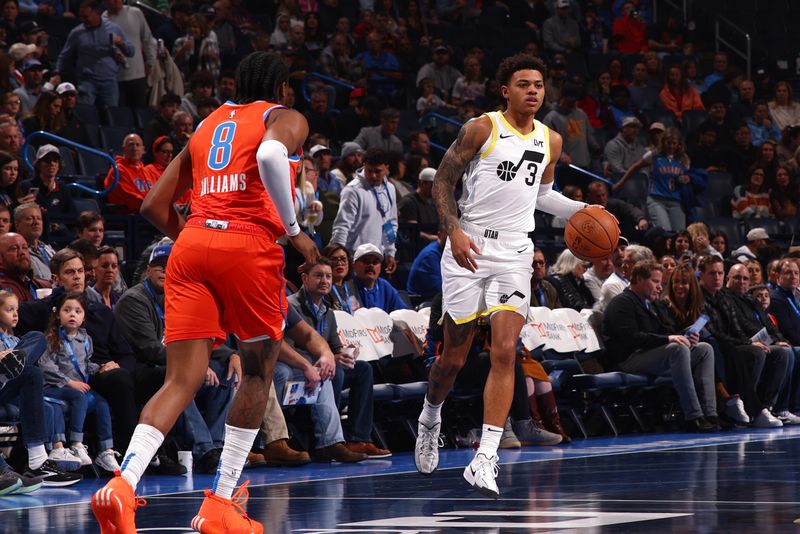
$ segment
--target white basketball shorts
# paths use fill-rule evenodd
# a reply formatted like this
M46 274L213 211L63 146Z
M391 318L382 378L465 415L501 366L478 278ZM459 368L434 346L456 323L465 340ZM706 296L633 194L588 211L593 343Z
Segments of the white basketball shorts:
M529 306L534 245L526 233L511 233L482 228L461 221L462 228L481 251L480 256L473 252L478 268L475 273L458 265L452 255L449 238L446 244L441 261L443 288L443 314L448 313L456 324L467 323L479 317L503 310L516 312L527 318Z

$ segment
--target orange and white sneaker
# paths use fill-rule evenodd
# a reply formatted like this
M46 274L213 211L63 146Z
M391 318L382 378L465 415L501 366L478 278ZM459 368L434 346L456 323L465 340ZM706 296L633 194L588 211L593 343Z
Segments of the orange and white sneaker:
M138 507L146 505L146 501L135 497L133 488L121 475L119 471L114 471L115 477L93 495L91 503L93 512L100 526L101 534L136 534L135 511Z
M249 498L249 492L246 488L250 481L246 481L234 494L230 500L219 497L209 490L205 490L205 499L198 513L190 523L193 530L202 534L263 534L263 525L247 516L244 506Z

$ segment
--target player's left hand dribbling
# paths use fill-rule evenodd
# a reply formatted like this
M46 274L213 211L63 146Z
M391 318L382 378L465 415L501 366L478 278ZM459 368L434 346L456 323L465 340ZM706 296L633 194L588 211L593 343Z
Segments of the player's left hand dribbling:
M297 251L302 254L306 262L298 268L298 272L304 272L308 266L314 264L321 255L314 242L308 235L303 232L301 232L294 236L288 236L288 240Z

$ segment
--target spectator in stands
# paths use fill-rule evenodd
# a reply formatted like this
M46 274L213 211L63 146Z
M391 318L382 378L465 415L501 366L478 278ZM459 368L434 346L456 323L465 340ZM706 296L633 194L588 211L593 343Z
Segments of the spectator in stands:
M793 101L793 92L790 84L785 81L778 81L775 87L774 99L768 103L770 113L775 125L778 129L782 130L788 126L796 126L800 125L800 103Z
M30 113L23 119L23 126L26 132L31 133L40 130L55 133L61 130L64 125L64 117L62 113L62 98L54 91L48 91L40 94Z
M358 54L355 59L359 61L367 79L369 92L377 94L391 95L399 88L403 77L397 58L394 54L383 50L383 41L381 35L377 32L370 32L366 39L366 50Z
M98 249L98 263L95 272L95 282L93 287L101 297L104 305L111 309L115 307L122 294L114 289L114 285L119 275L119 256L116 250L112 247L105 246Z
M597 180L590 183L587 190L588 203L603 206L618 219L622 235L630 236L641 235L650 228L650 224L643 211L637 207L619 198L609 198L608 191L608 186L602 182Z
M190 92L184 95L181 101L181 110L189 113L196 125L202 118L198 108L200 103L209 99L213 99L213 94L215 83L213 75L209 71L199 70L192 74L189 82ZM218 106L219 104L215 99L214 101Z
M349 82L355 82L362 78L363 74L360 62L356 61L352 56L350 47L347 38L344 34L335 34L330 39L328 45L320 52L319 63L320 71L329 76L335 78Z
M221 72L216 91L216 96L219 102L222 103L235 100L236 91L235 80L235 72L228 70Z
M422 66L417 73L416 78L416 85L420 86L421 82L426 78L432 79L437 90L448 100L456 82L463 75L456 68L449 64L451 57L450 49L444 45L436 45L432 51L432 61Z
M625 118L632 117L636 117L635 111L630 104L630 95L627 87L623 85L615 85L610 88L610 101L607 106L603 111L604 119L605 123L612 132L622 128L622 123Z
M180 110L175 112L171 121L172 128L169 136L174 146L175 153L179 153L187 145L194 131L194 124L190 114Z
M389 152L393 152L402 154L404 152L402 142L396 134L400 120L400 112L393 108L386 108L381 113L379 126L362 128L354 141L364 149L379 148Z
M51 274L49 267L50 260L55 253L54 249L48 244L41 240L43 229L42 209L35 203L20 204L14 211L14 226L19 233L27 242L33 276L45 280L50 280ZM27 300L21 298L20 302Z
M134 47L125 37L121 28L112 22L101 19L102 7L98 0L85 0L81 3L80 12L81 24L72 29L58 58L56 68L59 73L74 71L78 80L79 103L94 105L98 99L106 106L117 106L119 97L117 74L127 58L132 58L135 52Z
M608 278L614 274L615 270L615 261L618 251L615 252L603 258L591 261L591 267L584 273L583 278L584 283L591 293L595 302L601 297L601 288L603 284Z
M474 55L467 55L464 60L464 74L455 81L452 91L451 104L458 105L462 102L469 100L476 101L484 97L487 77L483 75L481 68L481 62L478 56Z
M150 147L156 138L169 135L173 132L172 120L176 112L178 111L181 104L181 98L171 93L166 93L160 98L158 108L158 113L150 120L145 129L143 140L146 146Z
M374 97L368 97L365 89L361 88L357 88L350 92L348 100L348 106L342 110L337 119L337 125L338 135L343 139L354 139L359 133L361 129L371 125L372 121L373 113L376 103Z
M734 260L741 263L745 263L750 260L758 259L760 250L768 246L768 242L770 238L767 232L764 228L754 228L747 232L746 238L747 243L732 251L730 257Z
M446 234L439 232L436 239L424 247L415 258L410 268L406 288L409 295L413 295L428 300L441 291L441 259L446 241Z
M555 109L560 101L562 91L567 81L566 63L562 59L558 59L553 62L548 71L548 75L545 81L545 105L547 110Z
M780 143L777 148L777 157L779 164L787 166L790 171L797 172L799 163L798 158L800 155L800 122L797 126L788 126L783 129Z
M55 216L76 216L73 200L68 191L58 178L63 162L58 148L50 144L44 144L37 150L34 165L34 179L22 181L21 191L26 195L33 194L34 200L41 208L50 225L50 232L53 233L53 223L51 219Z
M751 136L753 146L759 147L765 142L769 140L777 143L781 138L781 130L774 122L770 114L768 104L763 101L759 101L754 105L753 116L747 123Z
M696 132L697 142L689 148L688 154L692 163L693 167L706 170L708 172L718 172L725 171L727 167L725 158L726 152L721 149L716 128L712 124L706 123L702 123L698 128Z
M22 128L22 124L20 111L21 105L21 98L12 92L6 92L3 96L3 102L2 111L4 115L8 115L6 121L17 124L18 128Z
M2 258L2 272L0 272L0 286L13 292L20 303L39 299L36 289L51 288L50 278L42 278L34 275L31 265L31 256L26 239L22 235L11 232L0 236L0 258Z
M566 248L559 256L556 262L550 269L547 279L557 290L559 300L563 307L571 308L577 311L587 308L591 308L594 303L594 298L583 280L583 276L586 270L585 263Z
M682 113L687 110L703 110L705 109L699 95L688 83L684 78L682 69L678 65L674 65L669 68L668 73L667 80L659 95L662 106L673 113L678 120L681 120Z
M556 10L556 14L544 21L542 28L542 40L546 49L550 52L569 52L578 51L581 46L581 41L580 30L577 21L573 18L571 5L569 0L556 0L555 4Z
M765 284L770 290L775 289L778 285L779 280L780 276L780 267L781 259L774 259L767 264L767 280Z
M536 307L546 307L550 309L556 309L562 307L556 287L545 278L547 271L547 263L545 255L539 248L534 249L534 255L532 263L533 268L531 282L531 306Z
M608 52L608 31L603 22L598 16L597 7L590 4L583 9L583 19L579 22L581 42L584 43L584 50L591 54L604 54Z
M703 81L703 88L705 92L715 83L723 79L728 69L728 57L725 52L719 51L714 54L713 63L713 72L706 76Z
M174 157L174 146L169 136L160 136L154 140L151 150L153 157L153 162L145 166L143 171L150 182L155 183L161 176L166 168ZM181 205L181 202L176 203Z
M0 205L10 209L17 205L22 200L29 202L34 201L34 195L29 194L24 199L21 190L20 164L18 158L13 154L4 150L0 152Z
M647 70L644 62L638 62L633 66L631 83L627 86L630 97L630 102L634 109L645 111L656 109L659 104L659 92L660 88L650 86L647 82Z
M593 130L585 113L576 107L576 102L580 95L577 87L573 84L567 84L562 92L559 105L545 116L542 122L560 134L563 139L563 149L559 162L564 165L574 164L585 169L590 166L593 152L599 152L600 148L593 136Z
M67 82L63 82L56 87L55 91L61 98L62 103L61 110L62 119L60 129L53 131L58 135L84 145L91 145L91 141L85 125L81 119L76 115L75 110L78 99L77 88L71 83Z
M656 151L649 151L637 162L630 167L625 173L612 187L612 191L619 189L625 181L646 165L651 165L647 201L647 210L650 218L656 225L668 231L675 231L686 227L686 215L681 204L680 189L682 184L688 186L693 182L687 172L690 166L688 158L685 153L681 134L676 128L670 128L661 139L660 145Z
M346 446L338 410L333 392L332 380L336 372L335 358L326 340L305 321L294 306L289 306L285 335L287 342L282 343L275 368L273 381L279 398L284 398L287 382L291 380L305 381L307 391L319 390L317 401L311 405L311 414L314 427L315 447L312 456L315 461L324 462L338 461L344 463L355 463L369 458L366 453L353 451ZM330 326L326 324L330 336ZM338 342L336 335L333 341Z
M165 18L164 22L158 27L154 33L155 36L160 37L164 40L164 44L167 49L171 50L176 40L187 33L189 18L193 11L191 4L189 2L179 1L172 4L169 10L169 16Z
M714 354L711 345L700 341L697 334L672 334L657 317L652 309L654 303L659 300L661 294L662 268L655 263L650 261L636 264L632 271L630 286L610 302L603 316L603 329L608 358L624 372L654 376L669 374L679 398L687 430L694 432L711 432L719 430L714 382Z
M757 151L757 157L754 166L763 168L765 172L765 177L767 185L771 187L774 185L776 172L778 167L777 148L777 142L773 140L769 139L764 141Z
M745 123L752 117L755 98L755 85L752 80L743 80L739 86L738 101L732 104L729 112L732 118L735 123Z
M797 220L800 203L800 187L796 179L791 176L789 170L786 166L779 166L776 173L775 181L775 185L770 192L770 201L772 212L776 218L790 223Z
M395 258L396 248L395 244L397 231L397 204L394 186L386 180L388 153L378 148L371 148L365 153L363 170L342 190L339 211L336 217L330 242L340 244L353 251L363 243L370 243L381 251L386 260L386 271L389 275L394 272L396 265Z
M385 279L380 277L381 271L381 263L384 257L379 248L369 242L358 246L353 256L353 280L356 291L355 295L360 306L368 308L377 307L389 313L398 309L407 309L408 305L403 300L395 288Z
M425 158L430 159L431 155L431 149L430 138L428 134L422 131L415 130L410 133L408 139L408 143L409 151L404 155L407 163L410 156L419 156Z
M613 32L612 36L614 44L614 48L622 54L638 54L647 52L648 48L648 41L646 24L639 10L633 2L625 2L622 9L622 16L613 20Z
M7 206L0 204L0 235L5 235L11 231L11 222L12 218L10 208Z
M753 145L751 141L752 138L750 128L745 124L740 124L734 132L734 146L726 156L727 166L728 171L733 175L735 182L740 184L744 182L747 170L753 166L757 158L757 150Z
M32 112L40 95L42 90L43 74L43 64L37 59L31 58L22 63L22 71L24 79L24 84L12 92L21 99L20 115L24 116Z
M333 383L333 393L337 403L342 390L349 387L348 418L343 427L347 448L354 452L364 453L371 458L383 458L392 455L389 451L377 448L372 442L371 437L373 422L373 376L370 364L356 359L351 351L356 347L343 347L338 334L336 319L332 309L327 305L332 285L332 264L327 258L321 258L302 275L303 284L298 292L288 297L289 305L301 316L303 320L315 329L326 342L335 359L335 373L331 379Z
M601 294L600 298L593 307L594 311L601 314L603 313L611 300L622 292L630 283L630 279L634 266L638 263L644 261L656 261L652 251L646 247L639 245L630 245L625 248L619 268L605 281L601 287Z
M354 142L347 142L342 145L339 159L335 168L330 171L335 176L343 188L346 185L356 177L356 171L361 168L364 151L360 145Z
M629 117L622 118L622 128L616 136L607 143L604 149L605 171L606 176L625 172L645 154L646 147L638 141L638 136L641 126L640 121L635 117Z
M134 45L134 55L125 62L119 70L117 77L120 94L120 105L135 108L142 108L147 106L147 99L148 87L146 81L146 77L152 69L156 60L156 44L144 15L140 9L123 5L123 0L103 0L107 10L103 13L103 19L111 21L120 27L126 39Z
M124 138L122 149L124 154L115 158L119 171L119 181L108 196L108 201L125 206L127 213L134 214L138 213L145 196L149 190L153 187L154 183L144 171L144 165L142 161L144 153L144 147L141 137L136 134L130 134ZM105 178L104 187L108 188L114 180L113 167Z
M800 287L800 271L796 261L791 258L785 258L778 261L777 266L777 279L770 296L771 301L768 311L776 319L778 328L784 335L792 346L796 347L800 346L800 313L796 310L800 310L800 300L798 296L798 287Z
M164 322L163 317L165 272L172 245L160 244L151 252L144 281L128 289L118 301L114 313L122 335L132 348L136 358L137 399L144 402L157 391L163 383L167 352L164 343ZM201 415L196 401L192 401L183 413L187 430L182 436L191 446L194 456L194 472L213 473L217 467L224 434L224 423L232 398L230 388L234 385L233 372L240 369L240 357L224 344L212 351L204 386L197 392L196 399L204 402L205 414Z
M678 231L673 237L674 249L674 254L680 261L684 262L693 257L694 255L694 248L691 235L687 230L683 229Z
M336 125L335 121L329 112L329 100L328 93L325 88L319 87L311 94L310 103L310 108L304 113L309 125L309 132L316 133L320 133L331 139L337 139Z
M747 414L751 417L752 426L760 428L779 427L783 424L769 412L769 407L775 403L787 370L787 354L782 350L773 350L759 341L754 341L744 334L741 316L729 291L723 288L724 276L723 260L717 256L706 256L699 261L700 281L705 301L705 313L710 317L706 327L718 344L724 356L727 377L732 390L739 393L744 403Z
M428 76L420 80L417 89L420 95L416 102L416 111L421 117L430 112L436 112L448 107L448 105L437 93L434 80Z
M759 167L753 167L750 171L747 179L744 185L739 185L734 188L731 203L733 217L737 219L749 219L772 218L771 206L769 197L770 193L770 189L765 182L765 170Z
M101 247L105 233L105 220L99 213L87 210L80 213L77 218L75 229L77 238L89 241L97 248Z
M322 254L331 261L332 269L332 283L331 292L329 295L329 304L333 310L342 310L351 314L359 307L357 299L355 295L356 291L354 284L350 281L351 277L351 258L349 253L346 248L341 245L334 244L330 244L323 249Z
M711 246L724 258L727 257L730 251L728 244L728 238L724 231L719 230L712 233L710 237Z
M419 174L418 184L416 190L413 194L407 195L398 203L398 219L400 223L421 225L418 231L421 238L428 241L434 241L438 238L434 230L438 229L439 219L432 197L433 180L437 169L425 168Z
M186 35L176 39L172 49L172 55L176 65L180 68L185 80L191 79L194 74L199 71L206 71L210 73L212 80L217 81L221 66L219 46L216 34L209 26L206 18L200 13L190 14ZM212 82L212 91L215 84Z

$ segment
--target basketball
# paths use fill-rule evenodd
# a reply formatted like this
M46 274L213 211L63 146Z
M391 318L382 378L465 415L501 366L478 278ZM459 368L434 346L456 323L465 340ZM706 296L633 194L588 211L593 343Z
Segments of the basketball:
M620 233L617 221L614 216L607 211L597 207L588 207L580 210L571 216L565 228L564 238L568 248L574 255L583 260L588 261L597 260L609 255L616 249Z

